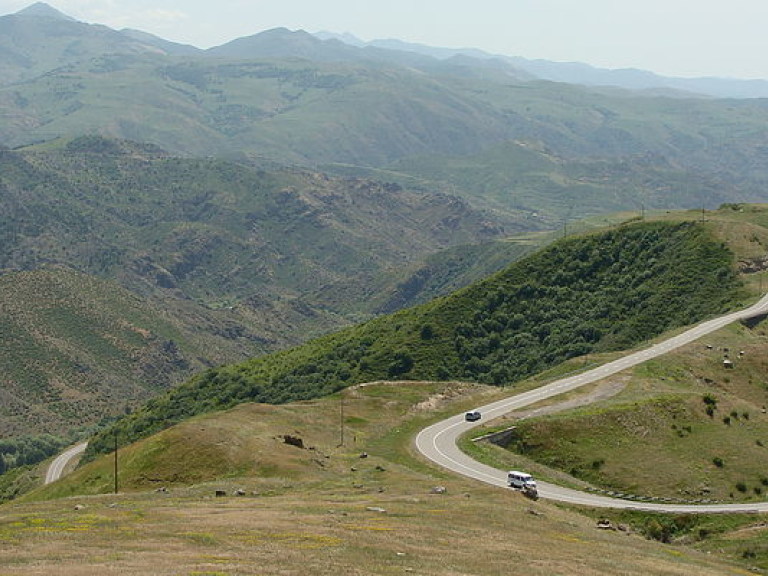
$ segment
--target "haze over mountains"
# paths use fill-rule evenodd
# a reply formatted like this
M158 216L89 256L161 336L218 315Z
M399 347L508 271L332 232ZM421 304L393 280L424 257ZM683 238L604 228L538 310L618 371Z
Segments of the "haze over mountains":
M119 411L199 369L286 347L339 327L443 295L502 268L531 249L537 241L506 241L510 236L570 229L572 220L619 211L713 207L726 203L768 200L768 103L759 99L719 99L674 92L591 87L540 80L518 62L473 51L453 52L392 42L362 46L278 28L203 51L143 33L78 22L42 3L17 13L0 18L0 227L4 247L0 267L10 281L34 283L25 273L44 269L53 294L49 313L34 318L47 326L30 330L26 316L12 307L5 308L7 333L40 345L15 349L18 376L12 404L39 418L15 421L15 433L47 419L34 404L42 398L58 398L52 375L61 363L68 365L65 400L47 422L58 430L66 427L70 395L88 407L94 421L102 409ZM136 314L131 294L149 310L166 310L175 322L153 322ZM136 327L96 334L80 330L87 311L106 326ZM84 303L77 296L80 282L83 294L111 293L114 301ZM51 385L35 398L17 392L38 379ZM120 374L109 397L97 386L106 372ZM26 352L45 349L44 361Z
M538 59L534 60L518 56L492 54L475 48L453 49L405 42L395 39L378 39L365 42L348 33L342 34L322 31L312 35L325 43L312 43L307 37L295 43L293 55L310 59L329 58L336 60L360 59L360 52L339 47L339 42L348 47L365 48L365 58L406 63L410 60L418 61L416 54L443 61L468 59L499 67L504 67L521 78L536 78L558 82L597 86L612 86L633 90L669 90L720 98L768 98L768 80L744 80L733 78L677 78L660 76L649 71L634 69L603 69L578 62L556 62ZM287 55L284 48L276 50L267 39L273 31L257 34L252 37L236 39L224 45L205 50L172 42L138 30L124 29L117 33L139 43L157 48L169 54L182 55L204 54L221 55L238 53L240 47L248 44L251 49L261 44L260 57ZM44 2L38 2L11 16L46 18L78 24L82 24ZM125 44L122 49L139 49ZM11 49L9 53L12 57L20 56ZM105 27L91 27L106 32Z
M650 71L635 69L603 69L579 62L560 62L494 54L471 48L461 49L443 48L404 42L394 39L382 39L365 42L350 34L340 34L322 31L314 35L324 40L335 39L357 47L372 47L423 54L442 60L469 58L493 62L500 66L504 63L510 64L521 72L528 73L531 78L592 86L610 86L632 90L659 92L667 90L670 95L679 90L682 96L698 95L721 98L768 98L768 81L710 77L700 78L678 78L661 76Z
M757 152L764 143L768 106L760 99L729 100L649 97L647 93L537 81L508 61L459 55L444 60L409 50L351 46L335 39L321 40L303 31L272 30L204 51L171 43L136 31L118 31L74 21L41 4L0 20L0 103L5 111L0 121L0 143L12 148L90 133L152 143L175 154L214 156L310 166L344 175L372 177L464 196L480 206L539 215L547 226L559 220L624 208L714 206L724 201L761 200L765 193L766 158ZM466 176L480 171L482 178Z

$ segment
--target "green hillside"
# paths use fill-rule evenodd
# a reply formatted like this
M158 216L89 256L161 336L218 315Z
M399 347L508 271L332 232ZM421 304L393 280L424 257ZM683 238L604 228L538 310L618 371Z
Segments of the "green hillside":
M497 240L509 231L525 230L528 224L506 216L479 211L456 197L361 179L335 178L307 170L254 167L221 160L178 158L149 145L89 136L55 142L29 151L0 151L0 319L9 338L2 361L9 375L0 434L61 433L114 416L204 368L239 361L296 344L380 312L399 308L470 282L474 275L496 271L531 247ZM439 281L411 285L408 280L428 257ZM482 263L470 257L481 249ZM451 248L450 259L438 255Z
M206 372L168 393L149 402L146 407L118 423L118 430L124 441L148 435L197 413L225 408L246 401L278 403L321 396L356 383L385 379L466 380L508 385L573 357L593 352L624 349L674 327L684 325L729 308L741 294L731 251L706 227L688 222L676 223L648 222L614 229L603 233L561 241L525 259L489 279L421 307L404 311L319 339L298 348ZM110 431L92 444L95 450L107 449Z
M63 268L46 269L0 275L0 328L3 344L2 364L3 380L0 414L0 434L3 438L44 433L58 434L95 424L105 417L121 415L133 407L206 367L243 358L258 348L245 339L228 339L198 330L174 314L183 311L182 305L174 308L139 297L115 284ZM226 316L198 313L197 320L209 322L223 332L228 324Z
M478 211L455 197L364 180L331 178L319 173L287 169L266 170L223 161L176 158L150 146L85 136L38 152L0 152L1 232L4 250L0 257L0 268L25 271L52 262L115 280L136 293L167 299L190 299L209 309L232 306L275 347L345 323L340 314L358 316L373 313L372 294L381 299L426 258L448 248L484 243L533 225L519 218ZM507 244L487 249L514 257ZM268 325L256 316L269 314Z
M15 14L0 17L0 85L11 85L38 77L89 58L94 54L112 53L117 54L157 53L156 48L103 26L92 26L72 19L48 6L43 7L39 5Z
M30 16L0 18L5 40L0 62L15 83L0 86L0 144L13 149L65 137L95 134L152 143L176 154L266 160L312 167L324 165L348 174L391 173L386 181L415 182L469 198L480 205L535 214L540 225L623 209L713 207L725 201L764 201L768 167L764 155L768 109L762 100L684 99L528 80L511 68L468 58L450 63L394 51L356 48L318 40L305 33L278 30L237 41L214 52L188 51L153 39L64 20Z
M508 447L513 456L504 465L537 468L540 476L569 474L571 482L585 482L595 488L643 498L665 498L685 502L708 500L723 502L764 500L768 482L765 466L768 441L768 384L765 377L768 326L764 317L731 325L681 349L638 366L612 381L622 383L621 392L608 400L555 414L515 421L515 435ZM730 360L732 367L725 367L724 359Z
M196 417L118 452L119 494L114 494L112 454L87 464L60 481L0 507L0 563L24 574L34 570L65 576L111 571L123 574L154 574L160 576L242 574L396 574L400 573L497 575L509 573L511 559L533 576L572 573L575 565L581 573L644 576L741 574L756 562L741 553L754 549L750 542L736 541L722 551L724 535L714 533L718 519L704 524L711 536L696 546L707 546L711 554L698 553L692 546L665 546L647 540L640 531L625 532L596 530L595 520L576 511L541 500L534 502L517 493L437 470L416 459L409 448L413 433L426 423L495 396L487 387L453 383L377 383L345 390L345 441L339 442L339 396L279 406L245 404L224 412ZM760 518L739 516L718 522L747 530L760 523Z
M339 164L386 169L440 184L447 190L506 208L538 212L548 220L639 207L639 199L649 207L676 208L763 199L764 159L756 152L763 144L767 112L760 102L684 101L620 95L545 83L505 83L428 74L394 66L281 60L225 61L161 59L157 56L103 57L99 60L0 91L0 101L9 112L0 124L0 141L11 148L64 135L95 133L155 143L178 154L268 158L286 164ZM606 207L595 196L612 198Z

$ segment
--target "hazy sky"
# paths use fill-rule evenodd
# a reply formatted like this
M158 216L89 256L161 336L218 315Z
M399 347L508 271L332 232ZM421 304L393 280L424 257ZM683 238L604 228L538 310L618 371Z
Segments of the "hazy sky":
M205 48L278 26L309 31L349 32L362 39L394 38L444 47L475 47L499 54L562 61L579 61L606 68L640 68L671 76L713 76L768 79L768 0L315 0L51 0L47 3L80 21L103 24L117 29L128 27L150 32L170 40ZM0 15L11 13L31 4L33 0L0 0Z

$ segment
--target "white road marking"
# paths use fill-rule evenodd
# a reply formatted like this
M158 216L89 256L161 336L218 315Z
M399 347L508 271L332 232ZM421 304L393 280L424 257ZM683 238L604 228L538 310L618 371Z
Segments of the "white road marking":
M515 410L567 391L571 391L605 378L685 345L736 321L768 313L768 293L754 305L744 310L731 313L699 324L672 338L575 376L567 377L534 390L492 403L479 408L484 419L496 418ZM458 415L423 429L417 436L415 442L416 447L424 456L437 464L457 473L497 486L506 486L505 473L476 461L459 449L456 443L460 435L468 429L481 425L482 421L466 422ZM594 507L607 507L678 513L705 513L768 512L768 502L736 504L722 504L692 505L629 501L586 493L539 481L539 494L542 498Z

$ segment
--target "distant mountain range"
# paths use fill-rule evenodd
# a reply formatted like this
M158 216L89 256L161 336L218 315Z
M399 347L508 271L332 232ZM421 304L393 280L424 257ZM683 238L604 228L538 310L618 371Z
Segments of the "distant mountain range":
M305 32L274 29L206 50L172 43L145 33L77 22L41 3L0 20L0 145L16 148L89 134L154 144L175 155L227 157L238 161L302 166L346 176L361 177L467 198L474 206L535 218L535 226L557 226L561 220L625 209L714 206L727 201L764 201L767 193L768 105L761 99L726 100L687 95L667 87L643 92L539 81L510 59L485 57L478 51L451 51L383 41L362 48L333 37L323 40Z
M474 48L452 49L405 42L395 39L381 39L365 42L348 33L319 32L313 35L299 30L288 36L286 29L277 29L234 40L223 45L206 50L171 42L141 31L126 29L117 32L106 27L81 23L43 2L39 2L12 15L0 18L0 67L5 58L26 64L30 75L35 73L35 58L26 49L21 53L14 49L13 42L19 31L9 31L9 25L22 29L27 18L46 19L58 22L56 34L44 34L37 38L39 51L46 51L52 47L63 28L61 23L69 23L69 33L77 35L87 27L115 53L139 53L157 50L169 55L208 55L218 57L293 57L319 61L377 61L438 67L438 63L449 66L463 66L496 67L519 79L540 79L589 86L611 86L630 90L669 94L678 91L690 96L694 94L717 98L768 98L768 81L718 78L682 78L666 77L638 69L603 69L577 62L559 62L488 53ZM67 46L71 56L85 53L89 47L81 42ZM4 74L2 82L16 81L21 78ZM284 42L277 47L273 41L278 37Z
M322 31L314 35L323 40L336 40L361 48L374 48L419 54L442 60L474 59L489 62L494 61L496 65L509 64L521 73L526 73L532 78L589 86L617 87L629 90L671 95L678 91L689 97L694 94L718 98L768 98L768 81L719 78L715 77L695 78L664 77L651 72L637 69L605 69L578 62L557 62L540 59L530 59L488 53L475 48L457 49L435 47L392 39L382 39L365 42L350 34L339 34Z

